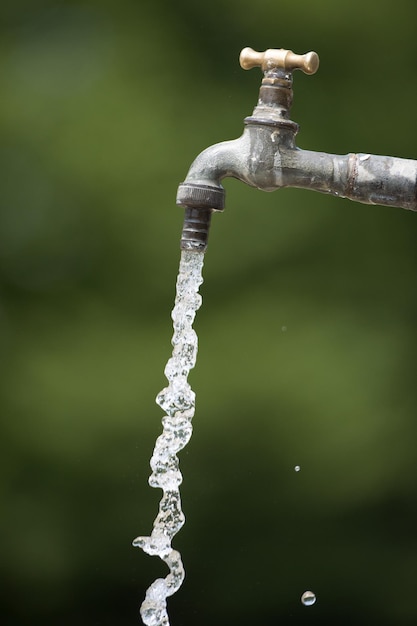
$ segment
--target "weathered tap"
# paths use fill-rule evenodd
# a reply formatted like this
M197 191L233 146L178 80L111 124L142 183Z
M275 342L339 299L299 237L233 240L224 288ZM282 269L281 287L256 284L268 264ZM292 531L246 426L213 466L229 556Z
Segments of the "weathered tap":
M240 65L244 69L260 66L264 73L257 104L251 117L244 118L245 128L241 138L214 145L203 151L192 164L184 182L179 185L177 196L177 204L186 208L181 241L181 249L205 250L212 212L224 210L225 191L220 181L226 177L234 177L249 185L265 191L271 191L284 187L294 187L310 189L364 203L385 205L417 210L417 161L399 158L366 154L337 155L300 149L295 144L295 137L300 126L290 119L290 109L293 97L292 84L292 71L298 68L307 74L315 74L319 65L319 57L314 51L300 56L284 49L270 49L260 54L249 48L244 48L240 55Z

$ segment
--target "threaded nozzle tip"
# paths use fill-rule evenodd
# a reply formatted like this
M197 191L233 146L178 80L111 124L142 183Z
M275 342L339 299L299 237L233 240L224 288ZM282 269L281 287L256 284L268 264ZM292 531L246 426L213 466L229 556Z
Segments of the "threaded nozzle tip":
M192 250L204 252L207 247L209 230L211 219L212 209L186 207L180 246L182 250Z

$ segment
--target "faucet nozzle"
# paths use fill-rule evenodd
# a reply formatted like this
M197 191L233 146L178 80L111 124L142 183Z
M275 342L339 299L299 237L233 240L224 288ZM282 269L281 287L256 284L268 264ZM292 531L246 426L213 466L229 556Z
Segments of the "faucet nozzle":
M222 211L224 208L224 201L225 191L221 185L217 186L209 185L197 184L190 182L184 182L179 185L177 196L176 204L185 207L185 214L180 245L181 249L201 251L206 251L207 245L212 211Z
M209 231L211 220L212 209L200 209L186 206L183 226L181 236L180 248L184 250L205 251L207 247Z

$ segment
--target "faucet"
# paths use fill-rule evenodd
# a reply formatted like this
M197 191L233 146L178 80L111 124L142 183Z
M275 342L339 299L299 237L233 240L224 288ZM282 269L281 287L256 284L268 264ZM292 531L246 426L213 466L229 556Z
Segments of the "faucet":
M292 73L296 68L307 74L314 74L319 66L319 56L314 52L299 55L285 49L269 49L264 52L257 52L250 48L244 48L240 54L240 66L246 70L260 66L264 73L257 103L252 115L244 119L245 129L240 138L215 144L202 152L193 162L184 181L178 187L176 204L185 208L185 215L181 238L181 250L206 251L211 216L214 211L223 211L225 204L225 191L221 183L224 177L234 177L247 184L264 191L272 191L284 187L295 187L309 189L350 199L361 203L393 206L417 211L417 161L394 157L365 154L336 155L300 149L295 145L295 137L299 129L298 124L290 119L290 110L293 98Z

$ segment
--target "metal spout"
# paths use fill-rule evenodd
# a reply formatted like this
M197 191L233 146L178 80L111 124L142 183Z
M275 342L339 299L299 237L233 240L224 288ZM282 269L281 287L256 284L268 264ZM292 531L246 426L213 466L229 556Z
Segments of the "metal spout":
M181 249L186 250L205 251L207 246L209 229L211 220L212 209L195 208L191 207L186 207L183 227L181 237Z
M313 74L318 68L319 63L318 56L313 52L298 56L287 50L269 50L261 54L245 47L240 56L240 64L245 70L260 65L264 73L258 101L252 115L244 120L245 130L239 139L218 143L203 151L191 165L185 181L178 186L177 204L186 208L186 214L181 242L182 249L206 250L211 212L224 210L225 192L221 182L224 177L234 177L251 186L264 191L273 191L282 187L298 187L349 199L367 204L377 204L417 210L417 161L394 157L365 154L336 155L299 149L294 142L299 126L290 119L290 109L293 97L292 86L292 71L297 68L308 74Z

